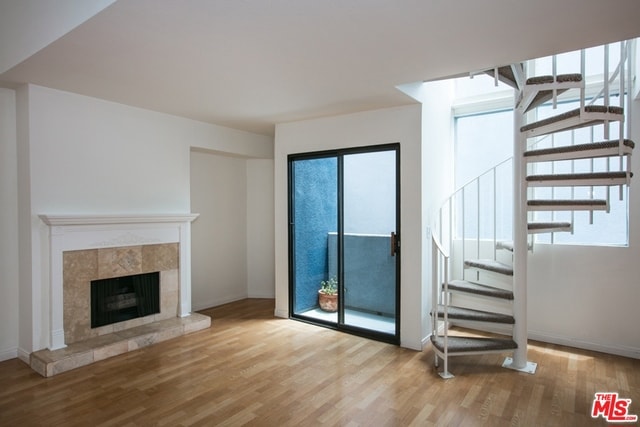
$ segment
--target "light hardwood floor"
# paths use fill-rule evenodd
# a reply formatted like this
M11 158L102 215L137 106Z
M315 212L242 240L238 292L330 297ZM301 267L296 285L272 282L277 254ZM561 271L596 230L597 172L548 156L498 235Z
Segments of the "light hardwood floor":
M590 412L595 392L610 391L632 400L630 413L640 415L640 360L625 358L553 345L531 343L529 359L538 363L538 373L531 375L500 368L503 355L455 358L450 364L456 378L445 381L435 374L431 349L416 352L291 320L273 318L274 300L249 299L202 311L213 318L211 328L106 360L49 378L43 378L18 359L0 362L0 426L54 425L59 426L120 426L151 425L166 426L209 425L300 426L334 425L353 426L429 425L446 426L569 426L608 425L604 419L591 419Z

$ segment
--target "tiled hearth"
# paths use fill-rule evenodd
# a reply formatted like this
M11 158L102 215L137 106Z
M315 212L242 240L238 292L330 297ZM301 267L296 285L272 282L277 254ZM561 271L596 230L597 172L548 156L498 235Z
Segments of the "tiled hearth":
M211 323L210 317L197 313L193 313L186 317L175 317L160 321L146 324L128 329L99 336L71 344L64 348L56 350L44 349L31 354L31 368L43 376L48 377L118 355L186 334L208 328Z
M35 371L47 377L159 342L210 327L211 319L207 316L190 312L190 223L197 215L120 216L40 216L50 228L50 257L52 266L50 281L51 307L50 344L47 348L30 353L30 365ZM160 272L160 312L145 316L91 329L90 294L91 281L145 273Z

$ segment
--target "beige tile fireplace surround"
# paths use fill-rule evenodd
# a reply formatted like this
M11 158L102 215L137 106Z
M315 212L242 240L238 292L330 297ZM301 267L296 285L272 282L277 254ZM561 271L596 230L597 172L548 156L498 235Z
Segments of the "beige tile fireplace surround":
M49 255L51 267L49 282L51 324L49 333L50 341L48 348L31 353L30 364L35 371L46 377L51 376L110 357L209 327L212 320L207 316L190 312L190 224L198 214L180 214L176 215L155 215L63 216L41 215L43 222L49 226ZM160 312L150 315L91 329L90 289L92 280L120 277L159 271L160 281Z
M168 243L168 244L133 246L111 248L68 251L63 253L63 278L64 324L65 344L69 344L153 322L163 320L177 316L178 302L178 243ZM161 309L160 313L91 329L90 281L138 274L156 272L160 272L160 293Z

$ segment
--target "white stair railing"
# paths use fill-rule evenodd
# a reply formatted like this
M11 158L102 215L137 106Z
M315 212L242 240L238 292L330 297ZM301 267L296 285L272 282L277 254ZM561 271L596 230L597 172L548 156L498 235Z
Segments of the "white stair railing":
M513 163L513 158L508 158L458 189L447 199L439 211L434 230L434 234L440 242L444 242L449 249L451 268L451 274L450 279L464 279L464 260L471 256L479 258L484 257L495 259L497 243L501 241L512 241L512 226L511 222L512 214L510 203L511 197L511 182Z

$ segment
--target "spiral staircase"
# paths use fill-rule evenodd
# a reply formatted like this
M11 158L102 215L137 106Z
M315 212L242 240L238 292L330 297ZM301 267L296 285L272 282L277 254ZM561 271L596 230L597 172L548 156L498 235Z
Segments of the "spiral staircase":
M462 277L453 278L452 236L447 251L438 232L432 232L432 329L431 340L435 355L436 369L443 360L442 378L454 377L449 371L449 357L455 356L513 352L504 362L503 367L531 373L535 372L536 364L527 360L527 258L534 245L533 234L573 232L574 224L570 221L534 221L534 212L573 211L609 211L609 190L606 198L537 198L534 191L539 188L620 187L620 199L633 176L630 170L633 142L624 136L625 107L622 103L626 96L619 96L622 105L609 105L611 86L615 81L618 94L625 94L625 80L631 77L626 68L631 48L628 42L621 49L620 62L610 76L605 72L601 91L587 101L583 59L580 73L555 74L555 65L553 75L527 77L527 63L513 64L482 72L514 88L514 93L513 224L513 241L493 241L493 258L463 259ZM540 174L535 172L535 165L571 160L618 158L613 164L618 166L603 171ZM586 127L603 127L604 140L580 142L548 148L536 148L536 142L543 137ZM558 96L572 91L580 99L579 108L539 120L530 119L542 105L552 103L555 109ZM462 325L451 335L449 327ZM451 222L457 220L451 213ZM467 244L463 236L462 247Z

